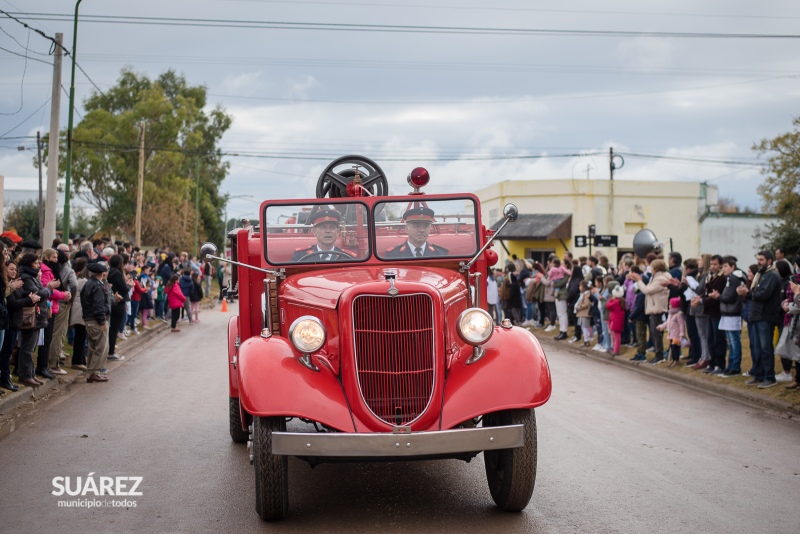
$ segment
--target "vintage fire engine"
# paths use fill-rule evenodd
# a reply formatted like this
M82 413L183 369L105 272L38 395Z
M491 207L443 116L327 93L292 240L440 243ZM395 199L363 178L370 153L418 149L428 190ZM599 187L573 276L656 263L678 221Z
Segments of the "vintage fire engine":
M552 391L549 368L539 341L527 330L512 326L508 319L496 326L486 309L486 275L498 256L489 246L496 235L482 226L478 198L471 194L427 195L420 190L430 181L426 169L415 168L408 177L411 193L389 197L386 176L375 162L360 156L346 156L333 161L319 177L316 200L268 200L261 204L259 228L242 228L230 234L232 260L220 259L213 244L203 245L202 256L235 263L230 291L239 297L239 315L231 317L228 329L230 432L233 442L246 442L255 473L256 511L265 520L282 519L288 512L288 456L295 456L313 465L330 461L401 461L452 458L468 461L482 452L491 496L501 510L520 511L529 503L535 483L537 460L536 408L548 400ZM516 220L517 209L511 203L504 208L505 224Z

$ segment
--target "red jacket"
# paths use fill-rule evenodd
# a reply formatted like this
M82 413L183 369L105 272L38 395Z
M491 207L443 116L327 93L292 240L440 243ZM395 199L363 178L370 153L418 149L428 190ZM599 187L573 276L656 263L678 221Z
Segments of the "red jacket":
M182 307L186 299L177 283L169 287L164 288L167 295L167 302L170 309L178 309Z
M625 310L620 299L616 298L610 298L605 305L609 313L609 330L616 332L621 332L624 330Z
M141 295L148 291L142 287L138 280L134 280L134 284L133 291L130 296L131 301L137 301L137 302L141 300Z

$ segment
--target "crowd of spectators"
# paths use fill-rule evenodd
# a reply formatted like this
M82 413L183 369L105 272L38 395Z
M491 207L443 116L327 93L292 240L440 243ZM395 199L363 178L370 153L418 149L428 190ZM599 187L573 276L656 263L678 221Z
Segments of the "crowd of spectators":
M11 231L0 235L0 254L3 259L0 282L0 395L6 390L17 391L20 384L35 387L66 373L65 343L72 347L70 367L85 374L88 382L107 382L106 362L126 359L118 350L120 343L161 321L171 324L171 332L178 333L181 320L193 325L200 321L199 306L201 299L211 296L211 278L226 276L223 270L217 271L209 261L201 263L184 252L177 256L166 247L154 250L141 250L131 244L104 239L61 242L57 237L49 249L32 240L24 240Z
M664 257L651 252L644 259L627 253L613 266L604 255L575 258L569 251L561 258L551 255L546 264L513 256L502 269L493 269L488 278L488 304L496 321L507 319L515 325L559 331L554 340L580 344L617 357L623 344L637 349L632 361L652 364L683 365L693 370L723 378L745 375L747 385L765 389L785 381L787 389L798 390L800 384L800 250L790 262L781 250L761 250L756 256L757 262L741 269L736 257L705 254L698 258L683 259L679 252L671 252ZM742 370L742 332L746 328L752 367ZM776 355L780 366L776 374Z

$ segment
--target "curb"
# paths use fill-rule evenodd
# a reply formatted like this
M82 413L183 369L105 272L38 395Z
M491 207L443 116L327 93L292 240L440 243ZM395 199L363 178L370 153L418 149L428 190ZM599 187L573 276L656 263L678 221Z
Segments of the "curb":
M56 395L60 395L70 390L74 383L86 383L84 371L65 369L68 374L58 376L53 380L46 380L44 385L36 388L21 385L19 391L11 392L4 390L5 394L0 398L0 440L15 430L20 418L20 414L14 417L13 410L34 410L44 401ZM169 331L169 325L158 321L154 321L155 327L145 330L135 337L129 337L121 346L125 352L126 359L122 361L108 361L106 367L109 373L124 365L134 357L139 354ZM30 411L26 411L25 416L30 415Z
M562 344L546 336L537 336L535 331L531 331L542 344L555 347L601 362L606 363L688 387L694 390L716 395L751 406L773 410L790 419L800 420L800 404L791 403L738 388L732 386L678 373L667 373L654 366L630 363L626 360L601 355L570 344Z

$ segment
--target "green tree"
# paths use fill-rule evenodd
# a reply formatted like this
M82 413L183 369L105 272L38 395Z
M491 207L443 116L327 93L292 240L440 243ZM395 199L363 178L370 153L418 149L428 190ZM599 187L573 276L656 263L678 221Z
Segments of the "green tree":
M800 247L800 116L793 119L793 130L771 139L763 139L754 145L753 149L766 158L767 166L762 172L766 177L759 187L759 193L764 200L765 210L775 213L780 220L777 224L768 225L765 237L772 248L779 248L793 252Z
M93 92L85 102L85 115L73 131L73 181L76 193L98 209L97 222L103 227L134 235L139 161L139 124L146 124L142 225L142 242L147 245L165 245L186 250L194 250L195 208L195 188L199 183L199 239L222 234L225 197L220 192L220 186L228 172L229 164L223 161L218 143L233 121L219 106L207 111L206 87L188 85L185 78L169 69L154 80L125 68L115 86L102 93ZM61 169L63 174L65 151L61 151Z

